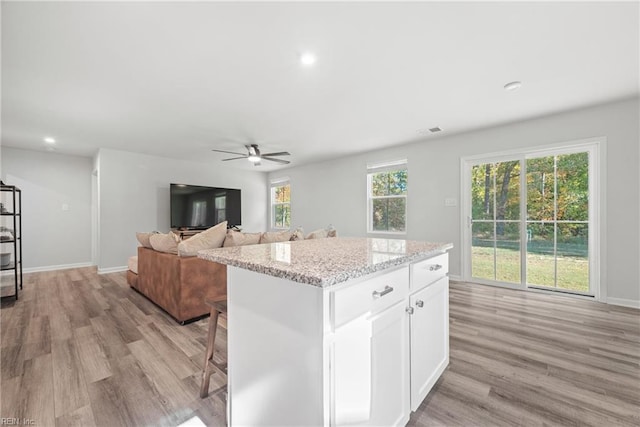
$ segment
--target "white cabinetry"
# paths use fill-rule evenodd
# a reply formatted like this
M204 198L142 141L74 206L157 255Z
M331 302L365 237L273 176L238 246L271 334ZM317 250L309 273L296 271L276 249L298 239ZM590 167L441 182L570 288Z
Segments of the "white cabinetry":
M410 321L411 349L410 355L411 361L411 410L415 412L449 363L449 350L448 281L448 277L444 277L414 293L410 297L410 306L414 309Z
M228 421L230 425L270 425L383 426L406 425L412 410L417 408L448 364L448 257L447 253L412 264L406 264L325 288L306 285L230 266L228 270Z
M409 298L410 324L411 410L415 412L449 363L449 343L448 276L448 254L444 254L411 265L411 293Z

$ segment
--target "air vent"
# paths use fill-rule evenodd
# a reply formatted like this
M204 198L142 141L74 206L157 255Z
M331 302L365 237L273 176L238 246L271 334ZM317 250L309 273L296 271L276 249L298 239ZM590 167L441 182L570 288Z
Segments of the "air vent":
M439 127L432 127L434 128L430 128L429 131L431 133L436 133L441 131L443 130Z

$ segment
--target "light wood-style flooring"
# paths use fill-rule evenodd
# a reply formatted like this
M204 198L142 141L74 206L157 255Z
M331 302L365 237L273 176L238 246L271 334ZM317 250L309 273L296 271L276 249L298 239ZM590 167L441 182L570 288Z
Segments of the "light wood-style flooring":
M199 399L200 372L205 353L207 318L183 327L127 285L124 273L97 275L94 267L24 275L24 288L17 303L3 300L0 312L0 417L41 426L175 426L196 416L207 426L225 425L226 378L219 371L212 376L209 398ZM451 336L451 364L418 411L411 416L411 426L582 425L607 426L640 424L640 311L566 297L452 282L450 294ZM223 366L226 344L226 326L223 318L218 331L214 361Z

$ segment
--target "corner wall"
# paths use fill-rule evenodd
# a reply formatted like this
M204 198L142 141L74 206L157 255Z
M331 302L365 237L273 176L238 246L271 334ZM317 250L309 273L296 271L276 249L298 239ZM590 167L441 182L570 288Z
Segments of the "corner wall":
M138 244L135 236L135 232L156 230L167 233L170 226L169 183L177 183L242 189L242 226L244 231L265 231L267 226L268 196L267 173L240 170L228 167L222 164L206 164L101 148L95 159L98 176L98 206L99 227L98 268L101 273L125 269L128 257L136 254Z
M318 163L285 169L269 174L269 180L288 175L291 186L292 225L303 226L306 232L333 224L341 236L366 236L366 163L379 162L407 158L409 174L407 226L407 239L453 242L455 246L450 255L450 269L453 276L462 276L461 243L461 182L460 159L467 156L540 146L601 136L607 137L604 171L601 206L601 293L611 302L640 307L640 288L637 265L640 258L640 167L638 163L640 147L639 123L640 119L639 98L621 101L447 137L443 137ZM458 207L449 207L444 205L445 198L456 198Z

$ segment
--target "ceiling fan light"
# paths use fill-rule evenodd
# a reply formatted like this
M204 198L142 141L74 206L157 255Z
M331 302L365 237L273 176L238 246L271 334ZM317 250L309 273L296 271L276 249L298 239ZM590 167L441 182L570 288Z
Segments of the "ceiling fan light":
M260 161L260 157L252 154L247 157L248 160L253 163L256 163Z

